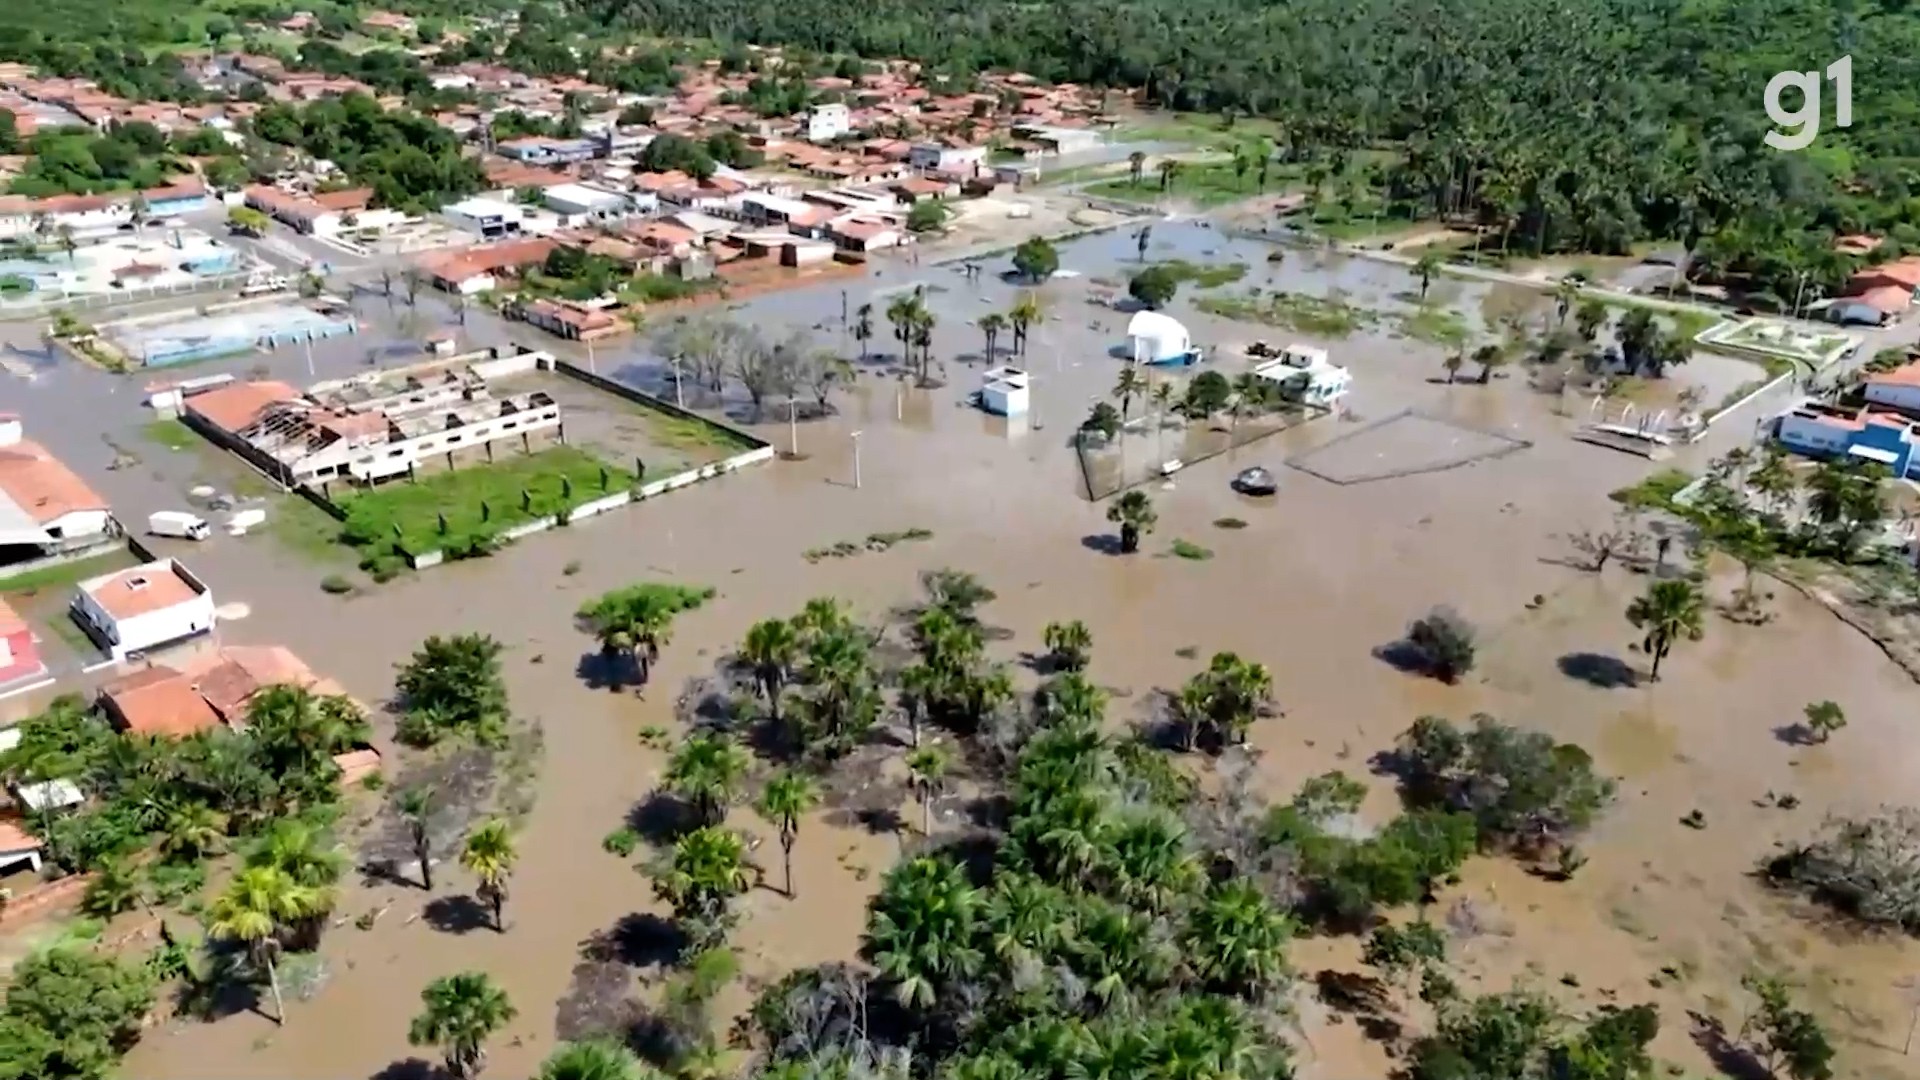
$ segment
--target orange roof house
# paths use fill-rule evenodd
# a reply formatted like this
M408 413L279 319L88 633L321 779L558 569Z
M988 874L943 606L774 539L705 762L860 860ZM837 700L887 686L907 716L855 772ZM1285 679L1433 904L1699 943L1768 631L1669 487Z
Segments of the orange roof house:
M22 423L16 415L0 414L0 543L42 545L106 532L104 517L110 506L86 482L39 444L24 437Z

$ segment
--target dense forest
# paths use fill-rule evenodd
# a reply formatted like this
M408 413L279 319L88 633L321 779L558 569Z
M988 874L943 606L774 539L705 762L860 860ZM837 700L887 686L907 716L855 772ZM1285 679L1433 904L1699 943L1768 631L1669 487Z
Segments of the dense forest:
M1423 4L1384 0L1125 0L882 0L856 5L815 0L575 0L601 26L883 57L907 56L958 77L989 68L1022 69L1049 80L1141 89L1151 103L1178 109L1275 118L1282 155L1347 161L1364 148L1396 150L1376 179L1402 209L1471 214L1499 228L1517 250L1617 252L1643 240L1699 244L1706 274L1751 273L1765 281L1793 280L1802 271L1829 285L1846 267L1830 253L1829 235L1867 230L1891 232L1907 246L1920 246L1920 94L1914 90L1920 16L1896 0L1881 5L1855 0L1593 0L1452 0ZM1764 86L1776 71L1822 69L1844 54L1854 56L1852 127L1834 127L1830 85L1821 138L1805 152L1784 153L1765 146Z

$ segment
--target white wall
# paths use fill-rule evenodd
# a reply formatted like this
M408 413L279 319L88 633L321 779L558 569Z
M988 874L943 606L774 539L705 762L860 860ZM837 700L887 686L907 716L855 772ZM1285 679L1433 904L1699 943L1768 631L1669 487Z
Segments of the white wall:
M1870 402L1908 410L1920 411L1920 386L1901 384L1869 382L1865 388L1865 397Z
M1789 413L1781 416L1778 436L1796 446L1837 453L1845 450L1852 434L1829 423L1801 417Z
M378 443L371 454L362 449L348 464L349 475L359 480L372 481L405 474L409 466L440 454L480 447L489 442L514 438L523 434L543 432L560 427L560 408L554 405L489 419L397 443ZM296 474L296 480L306 481L305 471ZM316 461L315 468L329 463Z
M81 539L102 535L106 532L110 512L103 509L74 511L64 515L47 524L49 530L58 530L59 537L64 540Z
M199 593L192 599L170 607L146 613L124 620L115 620L88 594L82 590L74 599L74 607L88 622L102 631L111 645L115 658L213 629L216 619L211 591Z

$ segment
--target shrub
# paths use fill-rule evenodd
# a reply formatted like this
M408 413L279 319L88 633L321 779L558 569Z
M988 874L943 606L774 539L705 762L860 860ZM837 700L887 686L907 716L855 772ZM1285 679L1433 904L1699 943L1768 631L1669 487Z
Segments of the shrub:
M631 856L638 846L640 839L639 835L633 828L624 826L608 834L602 841L603 850L623 858Z
M1483 714L1474 716L1472 727L1463 731L1444 718L1421 717L1400 737L1397 754L1403 782L1403 795L1412 805L1445 808L1470 814L1477 823L1481 844L1535 851L1558 845L1589 824L1615 796L1614 782L1594 772L1591 756L1578 745L1557 743L1544 733L1520 730Z
M1888 809L1867 818L1830 818L1812 840L1770 860L1764 869L1772 882L1807 888L1818 899L1847 914L1870 923L1897 926L1909 932L1920 932L1920 810L1905 807Z
M343 575L335 573L325 576L319 584L322 591L331 595L342 595L352 592L354 588L353 583Z
M1426 672L1451 685L1472 669L1476 656L1475 631L1471 624L1449 607L1440 606L1432 609L1426 615L1410 624L1406 636L1406 642Z
M1184 559L1196 561L1204 561L1212 558L1214 554L1211 550L1198 545L1184 539L1177 538L1173 541L1171 549L1173 554Z

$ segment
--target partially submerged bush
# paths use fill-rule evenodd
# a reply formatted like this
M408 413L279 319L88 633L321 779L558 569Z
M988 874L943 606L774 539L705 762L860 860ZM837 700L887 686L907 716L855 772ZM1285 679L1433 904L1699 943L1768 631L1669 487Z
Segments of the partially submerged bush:
M1406 643L1425 671L1447 683L1452 684L1472 669L1476 653L1474 627L1450 607L1438 606L1410 624L1406 636Z
M1577 745L1556 742L1544 733L1520 730L1481 713L1465 731L1442 717L1422 717L1400 737L1398 751L1405 798L1414 806L1444 807L1473 815L1479 827L1481 844L1537 852L1563 843L1587 825L1614 799L1615 783L1594 771L1591 755Z
M1920 810L1910 807L1888 808L1869 818L1830 818L1811 841L1771 860L1764 869L1773 882L1807 888L1817 898L1843 912L1867 922L1897 926L1909 932L1920 932Z

